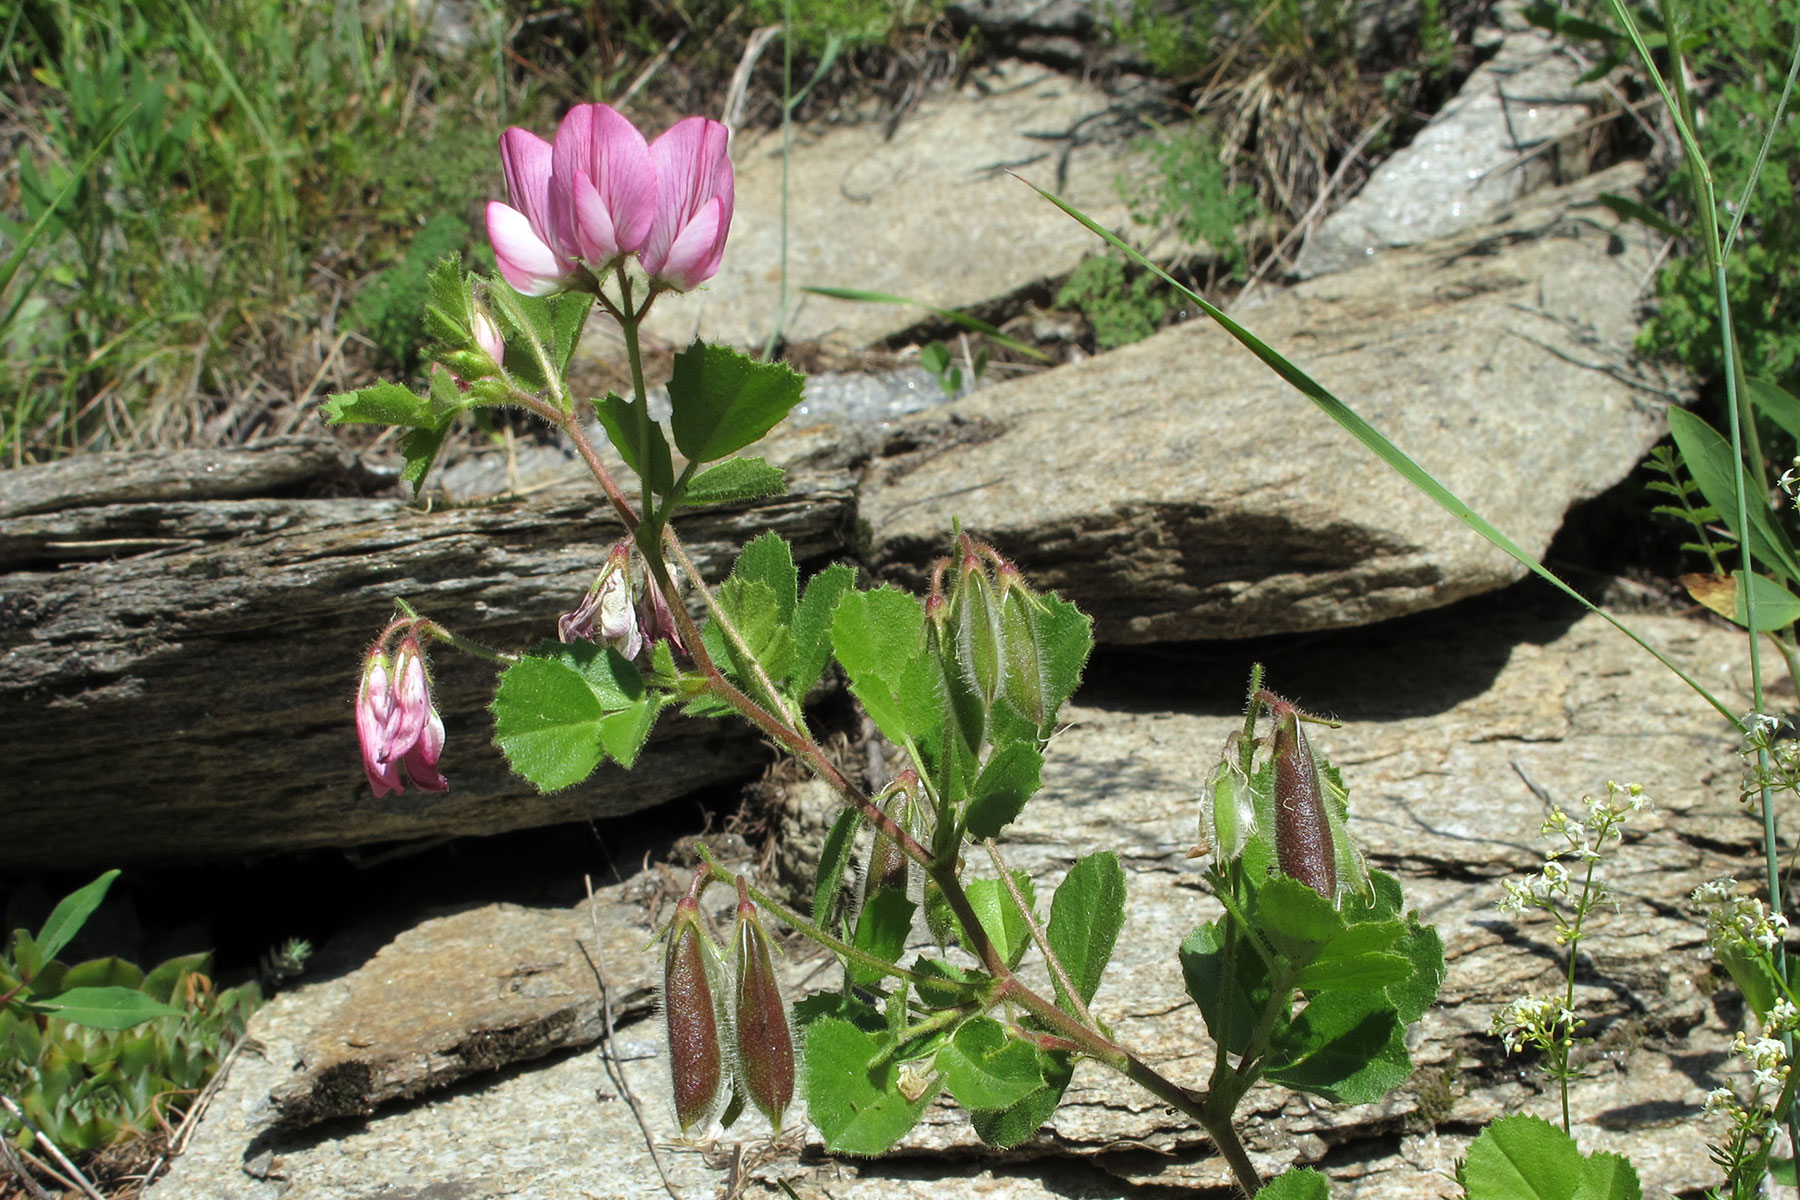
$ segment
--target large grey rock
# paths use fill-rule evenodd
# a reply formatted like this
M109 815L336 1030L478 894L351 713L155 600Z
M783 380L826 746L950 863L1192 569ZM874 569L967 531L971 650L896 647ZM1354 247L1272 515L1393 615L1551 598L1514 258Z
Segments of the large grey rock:
M960 90L924 100L891 130L880 120L795 130L789 179L795 210L787 232L793 307L781 329L786 338L860 349L925 317L921 309L833 300L798 292L801 286L818 285L886 291L947 309L975 305L1067 273L1096 246L1091 235L1007 173L1013 171L1061 194L1110 227L1129 220L1114 179L1140 162L1128 146L1139 125L1099 89L1038 67L1007 62L975 73ZM653 336L681 346L694 336L759 349L773 328L779 308L781 158L779 133L741 132L732 153L737 172L734 226L720 273L700 291L659 300L648 323Z
M1019 561L1029 577L1060 590L1095 616L1100 641L1139 642L1342 628L1429 608L1508 584L1524 571L1413 488L1211 322L1196 319L1104 356L982 390L956 404L902 421L863 481L859 508L878 568L916 584L946 545L953 517ZM1316 279L1237 314L1252 332L1309 372L1530 553L1542 554L1571 505L1624 479L1661 433L1671 381L1631 356L1640 287L1653 255L1644 235L1593 204L1595 193L1633 189L1642 171L1630 163L1536 199L1509 216L1449 239L1384 255L1359 270Z
M451 792L373 798L361 770L351 710L362 655L401 595L460 634L513 650L554 635L556 615L574 607L620 527L589 489L549 490L524 499L423 511L393 499L306 497L300 465L312 464L328 483L351 473L335 449L283 446L271 465L256 450L208 452L199 478L224 481L217 494L184 473L144 483L145 466L80 459L0 475L0 727L7 729L6 836L0 840L0 869L38 869L197 860L259 852L491 832L631 812L758 769L755 740L707 722L671 722L659 730L635 774L604 767L589 783L545 797L509 773L490 741L493 666L441 649L434 659ZM849 481L839 473L795 475L793 494L767 504L691 517L681 531L703 572L722 576L740 545L765 527L783 532L803 559L838 554L850 519ZM50 507L66 479L75 497L67 508ZM118 471L112 484L91 481L96 465Z
M1442 108L1408 145L1381 164L1354 198L1324 219L1308 237L1295 266L1301 279L1348 268L1385 248L1417 244L1475 227L1510 207L1521 196L1552 181L1562 182L1585 173L1586 159L1574 134L1592 114L1601 93L1599 85L1577 83L1584 69L1545 33L1525 26L1512 3L1498 13L1508 30L1495 56L1474 71L1453 100Z
M1756 873L1757 826L1735 802L1734 742L1724 721L1653 660L1599 620L1487 608L1388 626L1370 636L1293 648L1270 658L1271 684L1347 724L1317 736L1352 788L1354 826L1375 865L1394 872L1446 941L1449 979L1412 1042L1418 1074L1386 1103L1358 1108L1306 1103L1274 1086L1255 1089L1241 1126L1262 1171L1315 1162L1335 1176L1334 1195L1395 1200L1454 1195L1447 1174L1479 1125L1509 1111L1553 1112L1555 1092L1484 1032L1504 1001L1561 983L1559 953L1540 925L1518 926L1492 909L1503 879L1540 866L1545 799L1570 807L1612 778L1642 781L1657 802L1607 868L1621 907L1602 917L1583 949L1577 1002L1596 1041L1573 1097L1577 1136L1586 1147L1630 1154L1650 1195L1693 1191L1714 1180L1695 1113L1738 1018L1709 1000L1701 932L1684 911L1687 890L1716 875ZM1036 1139L1004 1157L984 1151L957 1110L938 1106L890 1158L871 1162L822 1161L799 1116L774 1144L753 1121L683 1150L674 1133L661 1031L630 1000L655 973L646 899L667 905L683 885L648 870L600 891L601 955L621 1020L620 1059L651 1128L641 1132L595 1054L565 1055L528 1069L469 1079L463 1054L444 1054L465 1084L347 1125L282 1126L270 1093L289 1095L335 1058L410 1063L416 1093L430 1086L431 1049L503 1009L513 1028L558 1013L592 1033L598 1004L578 945L593 944L589 914L499 907L439 917L403 934L351 973L284 993L251 1022L259 1051L241 1056L186 1153L150 1194L153 1200L409 1196L652 1196L660 1190L644 1142L652 1136L679 1187L708 1195L733 1177L788 1181L803 1196L886 1198L940 1194L949 1186L1010 1198L1117 1194L1125 1187L1223 1188L1226 1177L1201 1136L1142 1093L1092 1063L1079 1067L1068 1101ZM1178 1080L1202 1082L1209 1062L1201 1027L1183 992L1173 947L1194 924L1217 913L1185 852L1195 839L1195 789L1239 719L1233 709L1247 662L1219 651L1214 671L1150 684L1141 668L1125 683L1103 665L1052 746L1045 788L1007 841L1009 864L1036 872L1044 896L1077 854L1101 847L1117 852L1129 872L1128 923L1095 1009L1123 1041ZM1741 709L1747 648L1731 631L1673 617L1633 622L1649 642ZM833 986L834 971L795 947L783 968L807 989ZM442 953L452 976L432 980L429 960ZM496 1036L485 1043L498 1058L513 1041Z

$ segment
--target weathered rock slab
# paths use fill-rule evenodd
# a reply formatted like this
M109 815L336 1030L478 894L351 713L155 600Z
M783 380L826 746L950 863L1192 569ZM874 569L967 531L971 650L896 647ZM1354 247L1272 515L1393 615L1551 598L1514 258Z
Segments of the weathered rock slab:
M925 99L892 128L876 120L795 131L788 188L807 214L787 229L791 307L781 331L789 341L820 341L844 350L868 346L919 321L920 309L826 299L797 289L815 285L885 291L947 309L979 304L1071 271L1096 245L1091 235L1007 173L1013 171L1059 193L1109 227L1125 224L1129 215L1114 183L1118 174L1142 169L1128 142L1142 127L1100 90L1039 67L1010 63L977 72L956 92ZM733 148L737 196L730 242L720 272L702 290L659 300L647 324L653 335L679 346L699 337L744 347L762 347L780 310L781 135L743 131Z
M1016 559L1031 580L1057 588L1094 616L1100 641L1136 643L1343 628L1419 611L1507 585L1525 570L1413 488L1210 321L1196 319L1104 356L1005 383L900 423L862 482L859 510L870 531L874 566L917 586L946 545L953 518ZM1508 217L1457 237L1381 256L1362 269L1316 279L1239 312L1249 330L1316 378L1529 552L1541 555L1571 506L1625 478L1661 433L1672 382L1631 355L1640 289L1654 252L1642 232L1615 222L1593 196L1636 187L1642 170L1630 163L1534 200Z
M0 869L111 866L500 831L635 811L712 784L753 774L766 758L753 739L707 722L665 722L631 775L607 766L586 784L544 797L510 774L490 742L492 665L441 650L434 665L452 792L373 798L362 775L351 710L362 653L390 615L397 594L463 635L513 650L554 635L556 615L574 606L621 527L584 489L549 491L520 500L426 512L393 499L295 497L296 478L254 466L257 450L215 453L227 497L98 492L60 510L26 498L0 528L0 726L7 730L6 837L0 840ZM847 477L817 472L795 478L792 494L768 504L692 517L682 531L702 570L721 576L741 544L765 528L782 532L802 557L827 558L843 549L852 499ZM5 473L1 500L56 491L56 474L87 471L86 459Z
M1608 870L1620 903L1585 945L1577 1001L1598 1043L1572 1101L1583 1145L1630 1154L1650 1195L1695 1190L1713 1180L1695 1112L1739 1017L1707 998L1702 931L1685 913L1685 893L1704 879L1755 871L1757 827L1737 806L1728 724L1640 650L1597 619L1492 611L1436 615L1270 657L1271 684L1347 723L1317 738L1351 786L1354 824L1374 864L1400 875L1411 899L1445 936L1450 976L1412 1043L1418 1074L1386 1103L1355 1108L1307 1104L1279 1088L1259 1087L1247 1101L1242 1129L1261 1170L1319 1163L1336 1177L1334 1195L1411 1198L1454 1195L1447 1173L1479 1125L1509 1111L1552 1112L1554 1090L1484 1032L1501 1003L1560 981L1559 953L1542 929L1495 913L1501 880L1541 865L1546 797L1570 807L1614 778L1643 782L1658 807L1633 828ZM186 1154L150 1196L232 1200L373 1195L650 1196L659 1189L640 1131L595 1054L568 1056L379 1112L357 1125L281 1127L270 1093L287 1094L338 1056L411 1061L414 1080L429 1086L430 1043L503 1001L514 1025L574 1007L591 1031L598 1005L575 942L593 943L588 914L500 908L447 915L402 935L351 974L283 994L252 1021L262 1055L241 1057ZM1209 1056L1172 952L1181 935L1216 912L1185 852L1195 839L1195 789L1239 719L1231 710L1247 663L1220 650L1210 677L1191 670L1150 693L1102 667L1053 746L1045 787L1007 843L1008 864L1038 873L1043 896L1077 854L1100 845L1118 852L1130 877L1126 930L1095 1006L1125 1042L1177 1079L1202 1080ZM1006 1157L982 1151L962 1114L939 1106L889 1159L859 1163L822 1161L798 1121L774 1144L749 1126L690 1150L676 1149L659 1028L621 1002L621 1062L677 1184L704 1194L726 1184L725 1171L789 1181L802 1196L907 1197L959 1186L1006 1198L1117 1194L1120 1186L1224 1188L1227 1177L1200 1135L1092 1063L1079 1068L1067 1102L1035 1140ZM616 1002L644 986L655 960L638 952L653 925L644 901L670 894L651 872L605 888L599 918L604 959ZM1649 616L1633 623L1647 640L1738 707L1748 661L1741 636L1702 623ZM831 972L797 949L783 961L791 981L828 987ZM433 980L427 959L448 945L452 974ZM352 1000L402 983L400 1005Z
M1476 69L1458 92L1405 147L1383 162L1355 196L1323 220L1308 237L1295 266L1301 278L1344 270L1387 248L1429 242L1483 223L1507 210L1523 195L1551 182L1565 182L1586 172L1586 157L1577 134L1603 95L1599 84L1577 82L1585 69L1549 35L1527 26L1511 3L1497 13L1508 29L1494 57Z

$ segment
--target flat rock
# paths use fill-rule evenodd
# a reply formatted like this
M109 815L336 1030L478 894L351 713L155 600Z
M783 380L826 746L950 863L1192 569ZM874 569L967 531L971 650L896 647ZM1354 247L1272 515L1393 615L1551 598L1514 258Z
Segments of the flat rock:
M1555 1091L1484 1032L1505 1000L1558 985L1561 960L1541 925L1517 925L1494 910L1502 880L1541 865L1546 797L1570 807L1612 778L1641 781L1655 801L1607 868L1621 907L1603 917L1584 946L1577 1001L1596 1043L1572 1097L1579 1141L1632 1156L1650 1194L1693 1191L1714 1181L1695 1113L1739 1017L1708 999L1702 932L1686 913L1685 894L1702 880L1757 871L1757 825L1735 802L1734 740L1725 721L1644 653L1598 619L1488 604L1283 651L1268 658L1273 686L1346 722L1317 736L1352 788L1354 826L1373 864L1394 872L1446 940L1449 974L1439 1002L1413 1036L1414 1079L1379 1106L1309 1105L1277 1087L1255 1089L1240 1126L1262 1171L1319 1163L1334 1176L1334 1196L1451 1197L1450 1171L1478 1125L1510 1111L1552 1112ZM831 1162L797 1116L774 1143L753 1123L684 1149L675 1137L660 1028L628 1000L655 969L646 900L672 903L669 885L645 871L602 890L598 915L497 906L438 917L402 934L351 972L279 995L250 1025L261 1052L241 1055L186 1152L149 1196L250 1200L334 1196L651 1196L661 1191L644 1142L653 1137L675 1184L698 1195L725 1187L729 1170L769 1195L778 1177L809 1198L940 1196L947 1185L1002 1198L1118 1194L1122 1187L1224 1188L1225 1174L1203 1138L1156 1103L1091 1063L1079 1067L1066 1104L1034 1141L1003 1157L983 1150L956 1109L936 1106L893 1156L871 1162ZM1241 719L1232 711L1247 661L1216 646L1166 681L1118 659L1101 663L1051 751L1045 787L1007 843L1008 864L1035 872L1044 896L1076 854L1100 845L1118 852L1130 876L1126 930L1095 1008L1124 1041L1177 1080L1203 1080L1209 1057L1172 951L1189 928L1217 913L1185 852L1195 838L1197 784ZM592 1038L599 1004L577 942L592 947L596 920L619 1023L618 1061L645 1108L641 1132L597 1054L561 1054L528 1069L431 1077L430 1064L474 1028L519 1028L557 1013ZM277 1103L333 1062L405 1062L419 1088L461 1077L465 1084L358 1120L298 1129ZM1642 616L1633 627L1733 707L1745 707L1746 649L1741 636L1697 621ZM796 947L782 961L792 983L828 988L834 973ZM495 1036L493 1060L518 1042Z
M706 722L672 721L660 726L637 773L606 766L586 784L544 797L510 774L490 742L493 665L442 649L433 658L451 792L373 798L362 774L351 710L362 654L402 596L458 633L514 650L554 635L556 615L574 607L621 528L585 489L548 490L526 498L425 512L396 500L295 495L298 482L286 465L259 474L238 452L221 455L232 483L223 495L97 489L54 511L29 498L0 525L0 724L8 730L7 836L0 840L0 869L95 868L499 831L637 811L708 785L752 775L767 758L753 738ZM766 504L692 516L681 531L703 572L722 576L740 544L764 529L780 530L803 560L839 554L850 523L851 482L839 472L795 475L791 495ZM89 469L78 460L0 474L1 500L56 491L56 476Z
M1578 83L1585 69L1554 38L1523 23L1517 3L1507 3L1497 13L1507 30L1495 54L1471 74L1460 90L1405 147L1383 162L1354 197L1323 220L1309 235L1295 264L1302 279L1352 267L1383 249L1426 242L1483 224L1513 206L1522 195L1553 182L1565 182L1586 172L1586 157L1578 129L1592 114L1603 92L1597 83Z
M1132 643L1354 627L1444 604L1512 583L1524 570L1415 490L1209 320L1193 320L1107 355L1001 384L897 424L863 480L859 504L876 568L916 586L946 546L953 518L1017 560L1032 580L1058 589L1094 616L1100 641ZM1680 390L1656 368L1631 357L1640 293L1654 253L1643 231L1616 223L1593 196L1636 188L1642 168L1628 163L1564 189L1537 195L1509 216L1431 245L1389 252L1363 267L1273 294L1237 314L1251 331L1310 373L1530 553L1541 555L1571 506L1623 480L1663 431L1663 406Z
M947 309L977 305L1068 272L1097 247L1092 235L1007 173L1012 171L1061 194L1109 227L1129 221L1114 179L1140 167L1128 139L1143 128L1123 105L1091 86L1030 64L1005 63L975 72L960 89L924 99L893 127L878 119L794 131L789 188L797 206L787 234L791 304L781 332L790 341L820 341L844 350L865 347L914 324L925 314L916 308L835 300L799 293L802 286L816 285L884 291ZM731 236L720 272L700 291L659 300L647 325L654 337L681 346L695 336L759 350L772 331L780 306L781 135L743 131L734 147L736 201Z

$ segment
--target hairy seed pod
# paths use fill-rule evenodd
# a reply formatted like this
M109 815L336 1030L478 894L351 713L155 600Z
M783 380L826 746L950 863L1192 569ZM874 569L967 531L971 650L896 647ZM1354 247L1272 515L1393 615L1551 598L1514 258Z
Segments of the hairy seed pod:
M740 896L735 943L734 1041L736 1076L744 1095L763 1113L777 1133L781 1128L783 1114L793 1098L796 1076L794 1042L786 1003L774 967L770 941L739 879Z
M725 1053L717 1000L717 961L712 939L702 926L697 901L685 895L677 905L674 923L667 936L664 969L663 1005L667 1028L676 1113L683 1133L712 1116L726 1090Z
M1275 842L1280 870L1335 903L1337 887L1335 848L1325 809L1320 777L1294 705L1278 698L1270 700L1270 712L1275 724L1273 755L1275 766Z

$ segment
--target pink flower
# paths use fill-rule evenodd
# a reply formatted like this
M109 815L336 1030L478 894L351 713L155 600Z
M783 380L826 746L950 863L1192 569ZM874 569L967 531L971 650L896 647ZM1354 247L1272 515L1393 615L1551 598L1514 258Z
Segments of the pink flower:
M407 778L420 790L448 791L448 781L435 769L445 741L444 727L432 702L422 649L410 628L402 638L390 670L383 639L367 655L356 704L356 721L366 774L377 797L403 792Z
M624 255L638 251L650 231L657 191L656 176L645 139L628 120L607 105L589 104L575 106L564 118L552 144L516 126L505 131L499 145L511 204L489 203L487 210L487 229L503 276L521 293L545 296L572 285L581 266L597 273L606 269Z
M501 332L496 324L486 311L478 307L474 311L472 330L477 346L491 358L497 367L504 362L505 345Z
M649 145L649 156L656 174L655 214L639 257L646 273L662 285L677 291L687 291L717 273L733 214L734 178L728 155L729 130L719 122L692 116L678 122Z
M669 641L673 650L683 654L687 653L679 631L679 627L665 597L653 579L646 579L645 591L639 601L638 616L645 641L652 646L659 641ZM673 566L667 566L672 582L676 582Z

